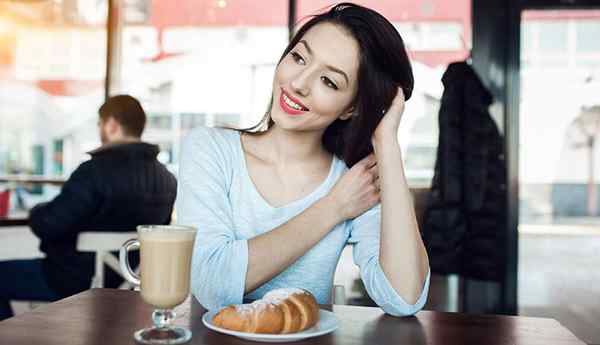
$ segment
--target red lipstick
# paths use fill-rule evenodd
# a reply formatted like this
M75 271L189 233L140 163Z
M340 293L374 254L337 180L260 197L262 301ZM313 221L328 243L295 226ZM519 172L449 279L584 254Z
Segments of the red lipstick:
M308 109L308 108L303 105L300 101L293 97L283 89L281 89L281 91L279 99L280 106L284 111L285 112L290 115L299 115L309 110ZM286 103L285 98L286 97L292 102L296 104L302 108L300 109L293 108L293 107Z

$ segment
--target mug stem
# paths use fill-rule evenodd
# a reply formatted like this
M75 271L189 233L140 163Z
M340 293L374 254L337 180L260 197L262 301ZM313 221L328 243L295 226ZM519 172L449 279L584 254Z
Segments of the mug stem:
M134 333L134 337L137 342L143 344L158 345L156 344L167 345L183 344L191 340L192 334L188 328L171 324L175 316L175 312L171 309L155 309L152 314L153 327L140 330Z
M152 320L156 328L170 328L172 320L175 318L175 312L171 309L155 309L152 314Z

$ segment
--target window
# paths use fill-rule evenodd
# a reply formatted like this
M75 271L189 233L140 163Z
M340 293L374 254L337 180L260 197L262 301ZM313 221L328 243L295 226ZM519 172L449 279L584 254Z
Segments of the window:
M532 10L523 12L522 28L526 32L521 43L521 60L530 60L521 66L520 133L519 193L521 222L525 224L540 224L576 222L580 224L593 222L597 213L594 195L597 183L594 170L599 154L595 145L597 134L598 105L600 100L597 92L600 82L600 11L577 10L543 11ZM548 87L549 83L559 87ZM594 119L590 121L580 122L586 119ZM546 152L556 152L552 156ZM555 103L548 100L561 100Z
M578 53L593 53L600 54L600 19L589 19L587 20L583 20L575 23L576 31L576 48Z
M254 0L218 1L197 1L185 0L176 2L164 1L136 1L141 3L125 10L125 20L120 36L122 56L119 62L120 76L115 88L117 93L127 93L139 98L148 114L161 114L161 120L153 119L151 127L169 128L174 152L178 152L181 138L189 129L199 125L225 125L238 128L250 127L259 121L267 108L270 97L273 73L276 64L288 40L288 1L269 1L269 5L259 6ZM155 130L144 133L144 140L152 142L165 139L163 135ZM128 10L140 12L137 8L145 8L140 4L146 4L148 15L136 16L137 20L129 20ZM171 127L162 116L171 118L179 124Z
M597 73L600 71L600 18L591 19L581 20L574 23L576 34L576 41L577 67L578 67L584 70L591 70Z
M181 116L180 129L183 131L191 129L198 126L203 126L207 124L206 114L200 113L183 113L179 116Z
M538 23L538 33L539 37L538 48L541 53L565 53L567 50L567 28L565 20L557 20L555 21L543 21Z
M172 117L168 114L164 115L154 114L148 114L147 119L146 130L152 129L163 130L170 130L172 127Z
M23 174L68 176L85 158L85 152L97 146L100 141L96 129L97 111L104 98L104 91L107 32L106 27L107 1L0 1L0 175ZM0 185L0 189L15 188L9 185ZM45 193L41 198L47 198L52 195ZM34 197L28 192L25 199ZM36 186L36 193L41 190Z

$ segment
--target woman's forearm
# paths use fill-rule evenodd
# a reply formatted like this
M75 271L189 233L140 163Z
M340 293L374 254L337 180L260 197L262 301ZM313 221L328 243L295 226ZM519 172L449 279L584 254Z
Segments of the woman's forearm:
M412 197L405 178L401 153L396 134L390 131L389 135L379 137L373 141L379 174L381 194L381 209L380 264L386 276L395 290L406 302L414 304L420 296L429 266L427 254L418 229Z
M334 227L343 220L337 210L334 202L324 197L298 215L282 225L268 232L258 236L248 241L248 266L244 293L249 293L273 278L292 264L320 241Z

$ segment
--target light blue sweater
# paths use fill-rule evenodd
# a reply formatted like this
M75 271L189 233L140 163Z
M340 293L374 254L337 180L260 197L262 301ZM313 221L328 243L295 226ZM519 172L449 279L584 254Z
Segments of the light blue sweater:
M245 299L258 299L272 289L284 287L304 288L312 293L320 304L331 303L331 293L335 269L342 251L347 244L353 244L353 259L360 268L360 274L369 295L385 312L398 316L415 314L426 302L430 276L429 272L420 297L414 305L408 304L394 291L379 265L380 204L355 219L338 224L321 241L285 270L259 288L244 297L244 291L248 262L248 240L282 225L327 194L337 181L348 169L344 162L334 157L327 179L316 189L305 197L281 207L272 207L262 197L249 177L238 131L234 130L200 127L192 131L183 141L180 162L177 201L177 223L196 226L198 230L192 259L191 288L193 294L202 305L209 310L231 304L240 304ZM296 236L301 237L303 232L312 229L297 229Z

